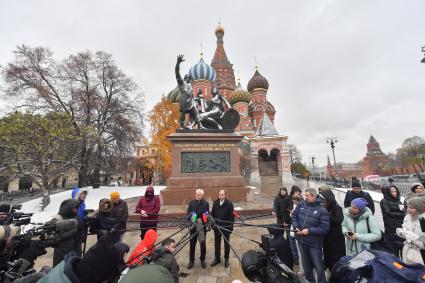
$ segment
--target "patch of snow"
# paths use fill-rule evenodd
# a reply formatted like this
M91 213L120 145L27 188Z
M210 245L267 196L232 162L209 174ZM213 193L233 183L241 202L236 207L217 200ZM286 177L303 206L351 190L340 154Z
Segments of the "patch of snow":
M50 220L58 213L60 205L63 201L71 197L72 190L69 190L55 194L50 195L50 204L41 212L41 198L34 199L23 203L21 211L25 213L34 213L31 219L31 223L44 223ZM121 200L122 199L144 196L147 186L116 187L115 187L102 186L97 189L90 187L86 187L88 193L85 201L86 209L92 209L97 210L101 199L110 197L110 193L116 191L120 193ZM166 187L164 186L154 186L155 194L159 195L160 191Z
M383 197L383 194L380 192L368 190L363 189L365 190L362 191L368 192L371 196L374 202L380 203ZM333 190L337 190L345 193L349 190L351 190L351 188L333 188ZM404 197L402 197L400 198L402 203L404 202Z

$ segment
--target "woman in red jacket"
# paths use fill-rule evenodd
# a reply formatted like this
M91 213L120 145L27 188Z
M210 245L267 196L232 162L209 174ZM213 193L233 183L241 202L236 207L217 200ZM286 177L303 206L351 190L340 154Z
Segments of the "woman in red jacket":
M141 213L140 228L141 232L140 236L142 240L143 240L147 230L150 229L156 230L158 218L158 214L160 210L160 201L159 197L154 195L154 189L152 186L148 186L145 193L145 196L141 197L136 208L136 213Z

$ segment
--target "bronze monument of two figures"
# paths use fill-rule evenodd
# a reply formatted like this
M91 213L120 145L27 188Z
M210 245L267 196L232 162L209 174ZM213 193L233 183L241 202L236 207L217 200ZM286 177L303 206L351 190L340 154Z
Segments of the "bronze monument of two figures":
M212 90L212 98L207 101L205 100L201 90L198 91L197 97L194 98L192 84L193 79L190 74L186 74L183 80L180 75L180 64L185 61L183 55L178 55L175 70L176 78L181 94L179 103L180 111L180 125L181 129L192 129L196 126L200 129L234 130L239 123L240 118L238 112L232 108L230 104L225 97L220 95L215 85ZM190 124L188 128L186 125L186 115L188 112L190 119ZM227 111L225 111L225 106L227 107Z

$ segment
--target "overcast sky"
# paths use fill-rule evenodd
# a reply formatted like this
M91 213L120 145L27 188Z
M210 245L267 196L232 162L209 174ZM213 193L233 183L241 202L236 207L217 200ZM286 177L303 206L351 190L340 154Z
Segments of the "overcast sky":
M43 1L2 1L0 5L0 66L13 60L12 51L20 44L50 47L58 60L83 50L102 50L112 53L119 67L136 81L146 96L147 111L158 102L162 93L167 93L175 87L174 67L176 55L182 52L187 58L182 67L184 73L198 61L202 42L206 62L210 63L215 50L216 40L214 32L219 20L225 29L224 44L228 57L245 88L254 71L256 56L260 71L269 81L268 99L276 108L275 126L281 134L289 136L288 142L296 144L303 154L305 161L314 155L318 164L326 164L326 154L331 155L330 146L324 142L329 135L340 139L336 146L336 161L355 162L364 156L369 135L374 134L384 152L394 152L405 138L415 135L425 137L424 117L425 97L425 64L419 63L422 58L421 47L425 45L425 1L405 0L361 1L327 0L313 1L228 1L139 1L87 1ZM3 101L0 105L3 114L12 104Z

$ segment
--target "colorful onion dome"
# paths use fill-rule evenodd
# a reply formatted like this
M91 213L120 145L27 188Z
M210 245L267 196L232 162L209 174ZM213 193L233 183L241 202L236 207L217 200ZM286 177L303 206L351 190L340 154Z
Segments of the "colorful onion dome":
M269 86L269 84L266 78L259 73L258 68L255 72L255 73L251 79L249 81L247 87L248 91L250 92L255 89L261 88L267 90L268 90Z
M192 77L194 81L197 80L207 80L214 81L216 77L216 74L213 68L209 65L201 58L199 62L192 67L190 68L189 73Z
M181 92L180 94L180 90L178 86L178 84L174 89L167 94L167 98L170 102L174 103L178 103L180 98Z
M241 85L239 80L238 79L238 84L236 88L232 93L231 97L230 102L232 105L239 102L244 102L249 103L251 100L251 95L247 90L243 89L242 85Z

